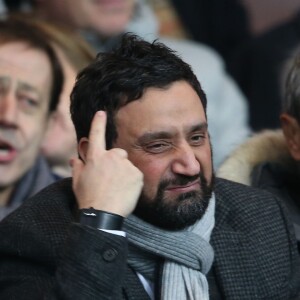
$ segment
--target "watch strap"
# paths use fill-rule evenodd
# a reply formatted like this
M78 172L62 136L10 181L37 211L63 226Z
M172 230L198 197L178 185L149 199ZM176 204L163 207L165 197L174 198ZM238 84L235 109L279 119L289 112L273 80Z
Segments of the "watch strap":
M121 216L116 214L100 210L97 210L91 207L92 208L84 209L80 209L79 212L80 212L79 219L80 224L86 225L95 228L99 229L114 230L121 230L123 225L124 217Z

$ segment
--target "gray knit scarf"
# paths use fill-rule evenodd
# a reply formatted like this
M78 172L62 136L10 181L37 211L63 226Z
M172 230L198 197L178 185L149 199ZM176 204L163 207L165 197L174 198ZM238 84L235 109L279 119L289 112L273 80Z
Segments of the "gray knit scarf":
M186 299L193 300L199 299L204 300L209 299L208 286L206 275L210 269L213 262L214 252L209 242L211 233L214 227L215 199L214 193L210 200L207 210L201 219L194 225L184 230L175 232L162 230L145 222L133 215L126 219L124 226L129 242L129 249L128 262L130 266L149 280L154 282L155 278L157 262L162 257L165 261L163 268L161 296L162 300Z

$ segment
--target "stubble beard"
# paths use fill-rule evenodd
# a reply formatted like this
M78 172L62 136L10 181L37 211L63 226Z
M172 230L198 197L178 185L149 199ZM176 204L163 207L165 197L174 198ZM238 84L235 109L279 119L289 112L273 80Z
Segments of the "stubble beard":
M201 172L198 175L192 176L177 175L173 180L164 180L159 184L158 191L155 197L151 200L142 193L134 213L136 215L145 221L155 226L168 230L179 230L192 225L203 216L208 206L212 194L214 182L214 174L213 174L209 183ZM171 185L184 185L200 178L200 189L180 194L178 197L170 200L165 195L166 188Z

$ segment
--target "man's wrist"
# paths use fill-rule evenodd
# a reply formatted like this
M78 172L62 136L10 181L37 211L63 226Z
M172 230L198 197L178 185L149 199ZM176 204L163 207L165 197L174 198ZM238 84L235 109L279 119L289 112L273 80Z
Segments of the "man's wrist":
M121 216L116 214L100 210L97 210L91 207L92 208L84 209L80 209L79 212L79 220L80 224L86 225L97 229L116 230L121 230L123 225L124 217Z

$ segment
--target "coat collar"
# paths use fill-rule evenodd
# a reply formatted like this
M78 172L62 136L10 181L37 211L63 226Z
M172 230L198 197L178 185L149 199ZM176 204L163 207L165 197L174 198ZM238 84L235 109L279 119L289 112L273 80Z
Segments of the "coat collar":
M126 272L126 282L123 288L123 291L126 296L126 299L133 299L146 300L150 300L150 299L149 295L148 295L136 274L137 273L128 266Z
M286 166L293 164L293 162L288 150L282 130L265 130L259 133L255 134L244 143L237 147L231 154L222 164L217 171L217 176L223 178L248 185L251 185L251 174L253 169L258 165L264 162L274 162Z
M228 206L226 206L222 198L218 197L216 215L216 223L215 228L212 234L211 243L214 249L215 255L214 266L216 275L216 279L225 298L232 299L257 299L257 291L255 278L248 274L254 274L258 267L251 253L253 253L253 245L248 237L244 235L241 231L237 230L230 225L230 210Z
M216 281L225 299L237 299L241 300L256 299L284 299L286 296L288 280L282 280L281 286L274 287L274 280L272 272L272 266L265 268L266 264L265 260L266 256L266 252L270 245L262 248L262 240L259 246L256 240L258 236L264 236L267 232L261 235L255 233L254 235L244 232L242 229L250 226L246 220L244 223L240 217L237 221L236 212L230 208L228 196L217 194L216 201L216 224L212 234L211 241L215 254L214 266ZM288 273L288 264L282 268L283 273ZM256 227L251 230L257 231ZM275 261L278 256L274 256ZM243 200L247 203L247 199ZM254 220L252 225L256 222ZM282 291L283 295L280 295Z

